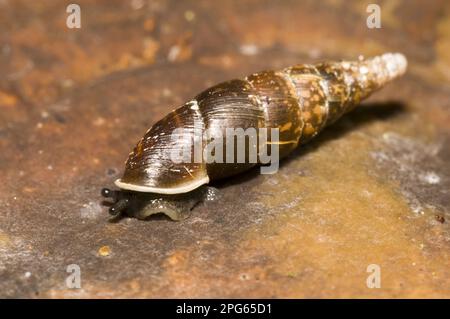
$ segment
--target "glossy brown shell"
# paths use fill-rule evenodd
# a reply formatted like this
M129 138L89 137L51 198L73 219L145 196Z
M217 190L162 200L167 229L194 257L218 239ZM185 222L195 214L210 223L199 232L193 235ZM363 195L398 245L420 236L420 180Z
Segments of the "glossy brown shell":
M171 135L175 128L184 128L185 136L180 138L191 139L194 132L194 125L200 123L201 128L225 135L225 128L279 128L279 159L285 157L301 143L307 142L317 134L326 126L334 122L345 113L352 109L362 100L391 80L403 74L406 69L406 58L402 55L388 53L371 59L351 62L330 62L313 65L298 65L278 71L265 71L253 74L242 80L233 80L218 84L197 95L194 99L173 111L149 129L130 154L128 159L123 177L115 183L118 187L130 190L171 194L187 192L210 181L234 175L249 169L258 164L252 163L211 163L201 162L175 163L167 155L168 151L180 146L171 140Z

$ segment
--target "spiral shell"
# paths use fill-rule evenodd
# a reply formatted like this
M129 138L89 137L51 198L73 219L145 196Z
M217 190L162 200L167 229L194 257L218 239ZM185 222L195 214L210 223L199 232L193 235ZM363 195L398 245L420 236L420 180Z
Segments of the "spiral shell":
M181 145L173 141L173 131L178 128L183 128L182 140L193 139L199 125L202 130L223 134L227 128L276 128L279 132L278 146L280 159L286 156L299 145L308 141L320 132L323 128L339 119L343 114L351 110L372 93L406 71L407 63L405 56L398 53L387 53L380 56L365 60L321 63L313 65L303 64L290 67L277 71L265 71L253 74L241 80L237 79L218 84L202 92L193 99L170 113L150 128L129 155L123 177L115 182L118 187L126 190L166 194L175 194L186 193L214 180L234 175L249 169L259 163L209 163L204 160L179 163L174 163L168 155L169 151L177 151ZM202 142L209 142L208 138Z

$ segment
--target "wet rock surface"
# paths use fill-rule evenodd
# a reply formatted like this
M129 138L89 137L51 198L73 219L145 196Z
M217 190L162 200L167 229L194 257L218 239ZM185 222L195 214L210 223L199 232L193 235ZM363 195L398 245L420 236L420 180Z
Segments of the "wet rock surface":
M228 1L219 5L206 1L102 1L95 4L80 0L82 29L67 29L65 5L54 1L0 1L0 176L0 295L7 297L450 297L450 54L450 7L446 1L382 1L382 29L367 29L365 2L336 1L306 2ZM220 199L197 206L189 219L177 223L157 215L147 221L125 218L111 223L99 192L119 177L128 152L153 122L209 85L262 70L330 59L352 58L401 51L409 58L409 71L403 78L395 81L285 160L276 175L260 175L258 170L212 185L220 189ZM81 272L81 289L71 289L66 286L67 265L78 264ZM381 289L367 289L368 265L379 264L381 271Z

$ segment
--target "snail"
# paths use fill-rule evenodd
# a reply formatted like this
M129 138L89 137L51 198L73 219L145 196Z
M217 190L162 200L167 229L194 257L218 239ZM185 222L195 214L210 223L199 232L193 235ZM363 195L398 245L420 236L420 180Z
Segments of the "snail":
M157 213L164 213L174 220L181 220L189 216L191 210L199 201L213 199L216 195L215 190L206 186L209 182L239 174L257 165L269 164L275 166L299 145L308 141L326 127L357 106L360 102L392 80L405 73L407 66L407 59L401 53L388 53L365 60L361 58L356 61L326 62L315 64L300 64L277 71L266 71L255 73L244 78L224 82L207 89L188 102L173 111L150 128L128 156L123 177L114 182L120 190L102 189L102 196L115 199L110 209L111 215L117 216L123 213L142 219ZM236 146L237 135L228 135L228 129L239 129L245 134L244 142ZM239 149L245 154L237 160ZM173 154L183 154L175 161ZM266 161L269 155L275 155L270 162ZM224 153L230 161L222 161Z

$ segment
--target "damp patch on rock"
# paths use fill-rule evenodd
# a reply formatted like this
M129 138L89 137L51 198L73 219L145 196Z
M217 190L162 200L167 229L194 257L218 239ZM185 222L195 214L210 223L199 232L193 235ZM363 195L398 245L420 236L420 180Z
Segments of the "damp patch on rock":
M387 132L378 141L377 149L370 154L376 165L378 172L382 176L387 175L388 179L398 184L400 189L400 193L404 196L412 210L416 214L423 214L426 209L448 213L447 209L450 205L450 177L443 158L440 155L445 148L448 148L448 139L443 139L433 143L428 143L392 132Z

